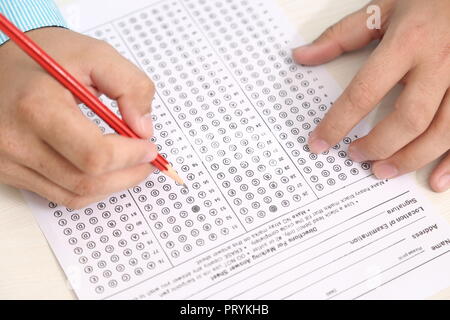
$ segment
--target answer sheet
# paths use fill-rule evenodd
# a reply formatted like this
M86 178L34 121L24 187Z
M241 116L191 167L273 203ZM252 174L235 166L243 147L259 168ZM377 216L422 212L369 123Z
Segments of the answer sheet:
M267 0L218 0L104 1L78 1L64 9L65 15L78 30L109 43L151 77L156 85L157 93L153 102L154 136L153 141L186 181L188 188L180 187L158 172L140 184L81 210L71 210L27 192L26 196L43 231L78 297L84 299L416 299L427 297L450 285L450 228L421 194L411 177L380 181L372 177L370 163L356 164L347 157L347 145L368 131L361 125L330 151L320 155L309 153L307 137L342 91L323 69L299 66L292 61L289 44L295 33L274 2ZM82 111L106 132L112 131L86 107L81 106ZM118 115L117 103L102 97Z

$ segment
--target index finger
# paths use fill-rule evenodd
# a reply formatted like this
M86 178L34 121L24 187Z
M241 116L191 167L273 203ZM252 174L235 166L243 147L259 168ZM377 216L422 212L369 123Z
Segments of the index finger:
M69 99L54 99L51 105L47 105L46 108L41 108L42 114L38 116L33 116L33 120L30 124L41 138L44 141L83 172L92 175L98 175L152 161L156 157L157 153L155 145L145 140L124 137L116 134L104 135L96 125L84 116L75 103Z
M356 126L381 100L387 93L391 89L401 80L408 71L412 64L412 60L409 56L397 51L393 47L382 42L375 50L367 62L357 74L316 128L311 134L309 141L309 145L311 152L318 154L326 151L344 138L352 128Z
M150 138L153 134L153 127L150 114L152 101L155 93L155 88L153 83L147 75L132 63L121 55L111 46L105 44L104 54L96 56L90 60L91 66L90 75L94 86L101 92L105 94L113 100L117 100L120 112L124 121L142 138Z

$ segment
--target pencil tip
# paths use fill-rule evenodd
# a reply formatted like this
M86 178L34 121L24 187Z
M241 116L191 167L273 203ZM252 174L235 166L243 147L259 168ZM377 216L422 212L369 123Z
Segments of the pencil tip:
M183 180L177 173L169 164L167 167L167 171L165 171L165 174L172 178L177 183L180 185L184 185L185 184Z
M182 186L187 189L188 189L188 186L184 183L183 182Z

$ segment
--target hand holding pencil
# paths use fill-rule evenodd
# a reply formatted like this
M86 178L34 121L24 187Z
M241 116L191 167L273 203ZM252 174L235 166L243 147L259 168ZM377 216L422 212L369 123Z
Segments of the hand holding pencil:
M66 71L58 65L53 77L19 48L12 40L0 47L1 74L0 81L1 108L0 129L0 181L21 188L35 192L50 200L75 209L105 198L109 194L131 187L146 178L154 169L150 162L161 170L168 169L167 174L177 179L177 175L157 152L155 145L145 140L153 135L150 113L150 103L154 94L154 86L147 76L108 45L100 41L60 28L46 28L26 33L29 37L41 46L48 54L33 57L43 59L44 67L51 55ZM124 122L119 123L107 114L99 114L103 110L93 110L122 135L103 135L97 126L83 115L76 104L81 101L93 109L93 94L88 101L82 87L95 94L103 93L112 99L117 100Z

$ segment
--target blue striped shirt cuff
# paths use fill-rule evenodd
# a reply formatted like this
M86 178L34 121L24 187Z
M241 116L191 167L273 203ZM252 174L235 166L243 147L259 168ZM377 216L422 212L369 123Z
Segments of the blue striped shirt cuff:
M24 32L44 27L50 27L54 26L59 27L67 27L66 23L54 2L50 0L0 0L0 12L4 15L20 29ZM0 45L10 39L5 34L0 31Z

